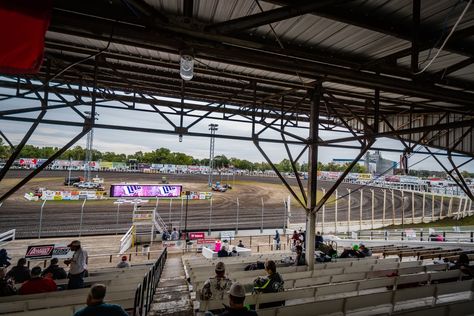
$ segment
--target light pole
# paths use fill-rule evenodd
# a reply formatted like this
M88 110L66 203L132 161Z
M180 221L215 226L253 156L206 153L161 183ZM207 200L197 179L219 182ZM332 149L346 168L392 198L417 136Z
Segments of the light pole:
M215 138L215 134L218 129L218 124L211 124L213 123L209 124L209 130L211 131L210 144L209 166L209 175L208 182L210 188L212 185L212 176L214 165L214 156Z

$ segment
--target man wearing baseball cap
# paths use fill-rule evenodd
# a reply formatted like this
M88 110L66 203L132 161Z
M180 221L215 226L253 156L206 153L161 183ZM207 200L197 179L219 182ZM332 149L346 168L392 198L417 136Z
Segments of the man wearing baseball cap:
M215 268L216 275L208 279L205 283L201 292L201 299L204 300L219 299L223 299L225 294L230 288L233 282L225 276L225 266L223 262L218 262Z
M218 316L258 316L257 312L252 310L247 309L244 305L245 297L245 288L239 283L237 282L232 284L228 293L229 295L229 306L225 306L226 310L222 313Z
M86 251L81 248L81 242L78 240L73 240L68 246L74 253L71 259L66 260L63 262L67 265L70 265L68 279L69 277L68 289L76 289L84 287L84 275L87 269L87 260L88 256Z

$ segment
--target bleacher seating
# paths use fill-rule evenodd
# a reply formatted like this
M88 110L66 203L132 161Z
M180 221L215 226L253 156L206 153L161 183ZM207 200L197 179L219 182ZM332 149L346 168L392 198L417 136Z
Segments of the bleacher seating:
M465 311L467 307L473 308L472 295L474 284L471 280L463 280L464 274L459 270L448 270L448 264L429 264L422 260L400 262L398 255L418 257L424 254L437 253L443 251L447 254L454 253L459 250L446 250L435 248L386 246L378 248L375 252L398 256L384 259L368 258L353 260L344 260L322 264L316 264L313 271L308 271L306 266L276 268L285 281L285 291L277 293L251 293L254 277L265 275L264 270L243 271L245 265L252 261L235 260L226 263L226 273L228 277L245 285L247 291L246 304L255 305L260 315L312 315L337 314L364 315L380 313L384 314L412 312L421 308L428 310L435 308L440 312ZM207 262L207 266L201 261L184 260L197 298L204 282L210 276L214 275L213 265L219 261ZM227 302L225 298L223 301L216 300L199 302L199 311L218 309ZM285 300L286 306L267 309L259 309L260 304ZM260 262L265 259L260 256Z
M67 290L45 293L25 295L17 295L0 298L0 314L6 314L15 316L38 315L49 315L53 316L58 315L72 315L74 311L85 306L85 302L89 289L85 289ZM95 283L101 283L107 285L107 292L106 301L112 303L121 305L124 309L129 309L133 308L135 291L138 284L142 282L144 276L152 265L144 264L129 267L131 268L120 269L108 267L89 271L90 276L84 279L86 286L89 286ZM58 286L67 284L68 280L56 280Z

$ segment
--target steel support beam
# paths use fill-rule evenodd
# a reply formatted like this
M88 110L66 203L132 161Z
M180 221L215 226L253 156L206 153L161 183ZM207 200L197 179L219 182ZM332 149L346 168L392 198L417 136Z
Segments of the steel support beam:
M375 139L370 139L365 147L361 149L360 153L358 155L353 161L346 169L341 175L331 188L330 188L322 198L317 204L314 211L315 213L319 211L321 208L327 201L332 194L342 182L347 175L363 156L371 147L372 145L375 141Z
M327 0L316 1L310 0L304 0L275 9L227 21L206 26L205 30L223 34L226 33L236 33L248 29L257 27L292 18L298 16L313 12L321 7L341 1Z
M42 171L46 167L56 159L61 156L64 152L77 142L80 139L89 132L90 128L85 128L76 136L69 142L49 158L40 166L35 169L27 176L12 188L0 197L0 204L2 203L24 185L30 181L34 177Z
M317 174L318 156L319 120L322 92L322 82L320 82L314 91L312 97L312 104L310 118L310 126L308 144L308 174L307 193L308 197L306 209L306 214L307 218L306 225L306 263L308 264L309 270L314 270L315 235L316 213L314 210L317 204Z
M421 0L413 0L412 9L412 21L413 27L412 25L413 31L412 35L411 58L411 70L414 74L418 72L419 56L419 48L418 46L419 38L420 18Z
M0 171L0 181L2 181L7 172L8 172L14 161L18 156L25 145L28 141L31 136L41 122L46 113L46 110L42 110L36 119L34 119L33 123L19 144L17 145L2 169ZM1 204L2 200L0 200Z
M0 130L0 136L7 142L11 149L12 148L13 150L14 146L12 143L4 133Z

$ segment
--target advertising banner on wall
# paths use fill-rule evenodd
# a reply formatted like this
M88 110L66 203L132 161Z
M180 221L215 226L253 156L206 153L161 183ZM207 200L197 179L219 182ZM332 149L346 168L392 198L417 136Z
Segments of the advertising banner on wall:
M54 258L63 259L72 257L73 252L66 245L60 244L49 244L47 245L40 245L28 246L27 251L25 257L27 259L47 259Z
M110 196L113 197L181 197L182 185L174 185L152 184L112 184L110 190Z

